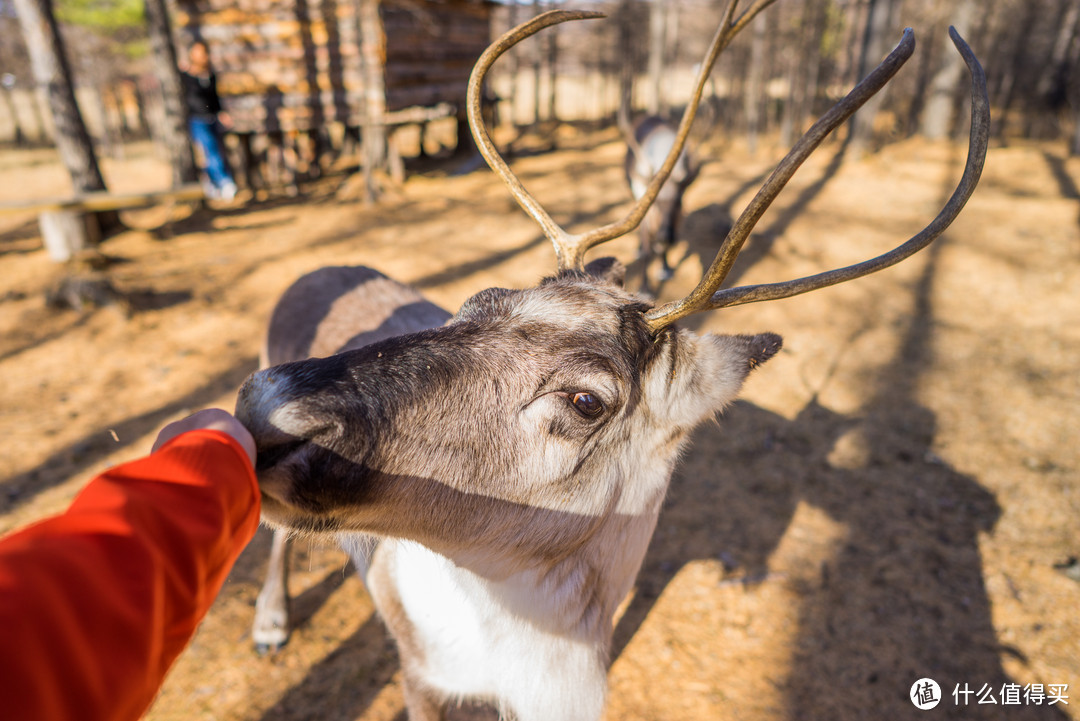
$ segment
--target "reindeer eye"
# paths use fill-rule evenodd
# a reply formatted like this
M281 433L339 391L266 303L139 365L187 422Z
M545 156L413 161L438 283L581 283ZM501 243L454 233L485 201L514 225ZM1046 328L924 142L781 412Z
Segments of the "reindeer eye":
M594 417L603 411L603 403L594 395L587 392L579 392L568 396L571 403L575 408L585 416Z

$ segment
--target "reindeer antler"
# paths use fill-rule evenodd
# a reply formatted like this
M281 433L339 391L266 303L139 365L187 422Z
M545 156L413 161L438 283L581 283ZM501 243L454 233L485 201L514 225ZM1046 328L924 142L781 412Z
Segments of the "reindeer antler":
M950 225L964 206L977 184L982 170L988 145L990 116L985 76L982 68L969 47L954 28L949 27L950 36L968 67L972 80L971 124L968 154L965 169L956 189L943 209L929 225L906 242L886 253L864 262L791 281L718 290L731 268L739 252L759 219L802 163L830 132L842 123L885 84L914 52L914 37L911 29L906 29L898 46L880 65L814 125L783 159L727 235L714 261L697 287L686 298L646 312L646 320L654 333L692 313L734 305L788 297L860 277L894 265L926 247Z
M500 176L517 202L538 224L555 249L559 269L582 269L584 252L597 245L622 236L636 228L645 216L674 167L688 137L708 77L719 55L735 35L759 13L776 0L757 0L738 18L734 17L739 0L730 0L723 21L713 38L707 56L700 69L692 95L679 126L675 143L664 163L653 178L645 193L622 220L579 234L571 234L558 225L521 183L495 149L482 120L480 101L484 77L496 59L516 44L545 28L571 20L603 18L604 14L590 11L550 11L537 16L505 33L482 54L474 67L469 81L467 99L467 115L473 136L481 153L494 172Z

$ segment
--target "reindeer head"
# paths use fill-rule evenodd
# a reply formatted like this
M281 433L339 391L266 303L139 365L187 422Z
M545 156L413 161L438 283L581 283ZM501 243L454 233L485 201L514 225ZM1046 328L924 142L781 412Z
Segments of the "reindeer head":
M732 229L699 286L682 300L655 308L621 288L622 267L610 261L582 262L587 249L628 232L640 222L679 156L713 61L732 36L772 0L760 0L736 20L733 1L714 41L671 153L641 199L624 220L576 236L565 233L527 192L495 150L480 120L480 91L487 68L510 46L546 26L596 13L553 11L533 19L499 39L479 60L469 85L469 118L480 151L554 243L558 273L527 290L487 289L470 298L446 326L396 338L330 357L285 364L254 374L241 391L236 413L256 437L265 518L274 523L314 531L362 531L414 539L459 560L496 549L503 559L566 556L610 516L648 516L658 508L681 444L691 429L733 400L749 371L778 352L781 342L777 335L735 336L695 335L672 324L690 313L729 305L785 297L859 276L898 262L934 240L955 217L976 184L986 146L988 116L981 70L963 41L953 36L974 77L972 139L967 168L953 198L927 229L891 252L862 264L786 283L717 290L759 216L814 147L887 81L914 50L910 30L894 52L798 142Z
M242 390L237 412L259 442L258 466L266 519L289 527L322 531L359 530L405 536L445 552L450 538L499 537L499 547L527 546L530 553L565 554L569 543L586 535L589 527L611 513L635 514L659 500L685 434L734 398L748 372L781 348L778 336L699 336L672 328L653 334L643 316L648 307L620 287L618 266L596 262L584 271L566 270L528 290L487 289L468 300L446 326L377 343L355 351L275 367L254 375ZM528 518L551 513L562 516L561 524L527 524ZM523 538L533 527L546 529L542 538Z

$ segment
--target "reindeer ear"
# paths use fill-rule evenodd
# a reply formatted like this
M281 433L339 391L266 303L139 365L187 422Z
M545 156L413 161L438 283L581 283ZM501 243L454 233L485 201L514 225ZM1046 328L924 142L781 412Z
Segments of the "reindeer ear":
M724 342L730 348L737 351L738 355L745 360L745 375L772 357L782 348L783 342L781 336L774 333L763 333L756 335L741 335L723 336Z
M626 272L626 268L620 261L613 257L603 257L588 263L585 267L585 272L599 281L622 287L625 279Z

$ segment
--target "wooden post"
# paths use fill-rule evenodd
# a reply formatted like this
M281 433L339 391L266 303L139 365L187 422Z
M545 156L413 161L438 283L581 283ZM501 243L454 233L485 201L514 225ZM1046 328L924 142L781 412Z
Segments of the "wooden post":
M364 114L365 122L362 132L363 166L365 181L365 201L372 202L378 198L379 188L374 173L387 167L387 132L383 123L386 112L385 68L386 58L386 40L380 12L380 0L359 0L358 10L360 29L360 50L363 81Z
M84 250L100 242L101 234L96 215L76 210L65 210L42 211L39 216L39 226L45 247L51 259L57 262L66 262Z

